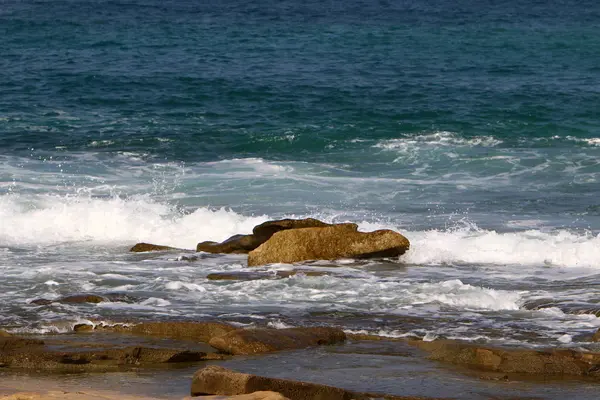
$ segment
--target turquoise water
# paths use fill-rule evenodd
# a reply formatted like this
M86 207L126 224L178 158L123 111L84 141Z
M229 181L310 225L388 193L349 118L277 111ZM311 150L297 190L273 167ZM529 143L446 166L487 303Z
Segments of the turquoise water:
M600 254L600 51L600 6L596 2L556 1L523 3L515 1L265 1L26 1L4 1L0 7L0 283L3 287L0 322L12 328L39 331L68 330L75 322L91 318L213 318L273 326L332 324L394 336L447 337L525 345L591 345L585 336L600 326L597 314ZM246 262L244 256L203 257L189 264L176 255L129 255L126 249L140 240L192 249L199 241L224 239L270 218L308 216L335 222L354 221L364 230L391 228L404 232L413 245L410 252L389 264L340 262L307 266L326 269L332 276L217 283L205 280L207 273L242 270ZM28 304L31 299L81 292L105 293L125 292L137 299L135 303L40 307ZM406 324L406 316L423 319L419 324Z

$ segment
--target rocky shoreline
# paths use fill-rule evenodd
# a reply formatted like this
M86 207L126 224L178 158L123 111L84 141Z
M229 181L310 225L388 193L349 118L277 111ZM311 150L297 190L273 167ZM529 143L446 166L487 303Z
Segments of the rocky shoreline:
M71 332L55 335L26 335L0 330L0 371L59 374L110 373L129 371L199 368L189 381L189 396L211 399L213 395L242 400L298 400L319 399L328 400L458 398L444 395L443 387L437 393L442 395L420 397L419 392L404 396L394 393L366 391L262 374L250 374L213 364L240 360L246 357L267 357L274 354L285 354L298 358L317 348L339 349L343 353L389 357L390 366L402 357L417 362L422 359L434 362L443 369L463 374L469 386L474 380L512 382L532 380L582 379L594 385L600 380L600 353L574 348L506 348L455 340L417 340L410 338L393 339L375 335L350 333L329 323L310 326L278 329L234 324L215 320L193 321L96 321L92 318L84 322L73 324ZM329 224L313 219L267 221L255 227L251 235L236 235L220 243L204 242L198 244L195 252L248 254L248 267L276 263L288 263L324 260L398 257L410 247L409 240L397 232L382 230L368 233L358 232L356 224ZM30 303L40 307L51 307L56 304L74 305L83 303L136 302L134 298L118 293L101 294L74 294L52 299L34 299ZM207 275L208 280L246 280L289 277L298 274L313 276L328 275L327 271L304 270L299 266L291 271L276 271L275 275L251 269L247 272L219 273ZM139 243L132 248L131 252L166 252L183 250L160 245ZM27 395L9 394L10 399L58 398L56 393ZM590 332L589 342L600 341L600 332ZM335 357L336 350L332 350L327 357Z
M399 396L394 394L361 392L321 384L242 373L210 364L218 360L230 360L240 356L257 356L299 350L325 346L339 346L348 342L393 341L379 336L345 334L340 328L327 327L291 328L287 329L241 328L219 322L156 322L100 324L72 334L48 335L43 339L0 331L0 370L5 371L65 373L111 372L157 368L170 368L184 365L201 367L191 380L191 397L214 395L231 396L250 395L256 392L267 392L239 399L278 399L285 398L293 400L318 399L411 399L432 397ZM590 382L600 381L600 353L561 349L512 349L448 340L427 341L407 339L394 339L405 347L417 349L417 354L440 363L443 368L463 368L481 379L498 379L504 381L518 381L530 378L543 379L585 378ZM400 356L391 352L389 356Z

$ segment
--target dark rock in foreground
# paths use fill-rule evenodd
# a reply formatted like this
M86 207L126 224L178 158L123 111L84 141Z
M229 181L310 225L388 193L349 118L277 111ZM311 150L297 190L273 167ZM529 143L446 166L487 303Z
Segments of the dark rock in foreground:
M362 258L395 257L405 253L410 247L409 241L402 234L389 230L380 230L366 233L358 232L356 224L340 224L332 226L319 228L306 228L281 231L276 233L267 241L259 247L249 253L248 266L255 266L274 263L291 263L312 260L333 260L343 258Z
M138 243L131 248L129 252L141 252L162 251L187 251L184 249L176 248L168 246L158 245L147 243L141 242L143 243Z
M127 347L103 348L91 351L78 349L71 351L57 351L51 346L47 346L43 341L11 336L12 337L0 337L0 367L9 368L44 370L56 372L112 371L130 367L149 366L159 364L193 362L207 360L223 359L223 357L217 354L186 350L144 347Z
M317 327L315 328L264 329L240 329L232 331L224 335L212 338L209 343L213 347L225 353L236 355L243 355L263 353L285 350L298 349L321 345L327 345L345 342L346 336L342 329L326 327Z
M217 366L207 366L196 373L192 379L191 396L199 396L211 394L224 395L238 395L262 391L270 391L279 393L291 400L364 400L376 398L382 398L392 400L415 400L420 398L412 397L407 397L355 392L325 385L283 379L271 378L241 373Z
M268 221L254 227L253 234L243 235L235 235L220 243L209 241L198 243L196 250L197 252L201 251L211 253L230 253L245 254L255 249L268 240L275 233L284 230L314 227L324 227L333 225L311 218L297 220L288 219Z

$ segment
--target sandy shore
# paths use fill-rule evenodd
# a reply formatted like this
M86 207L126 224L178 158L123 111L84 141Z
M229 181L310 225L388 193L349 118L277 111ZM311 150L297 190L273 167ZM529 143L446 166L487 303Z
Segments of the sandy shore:
M146 395L133 395L117 391L113 391L90 387L86 384L76 385L65 385L50 378L33 377L22 375L17 376L4 376L0 377L0 400L53 400L57 399L70 400L165 400L165 397L154 397ZM271 392L256 392L248 395L230 396L207 396L197 397L194 399L211 400L286 400L286 398L277 393ZM181 397L180 400L190 400L195 398L189 397Z

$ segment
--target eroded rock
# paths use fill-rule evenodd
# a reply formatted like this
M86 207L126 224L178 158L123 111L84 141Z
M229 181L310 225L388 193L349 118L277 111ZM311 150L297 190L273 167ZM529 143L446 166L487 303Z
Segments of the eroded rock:
M250 252L248 258L248 266L255 266L274 263L291 263L312 260L332 260L342 258L396 257L406 252L410 245L408 239L396 232L389 230L380 230L366 233L358 232L356 224L340 224L332 226L319 228L306 228L286 230L275 233L271 238L256 249Z
M211 346L225 353L236 355L243 355L263 353L285 350L298 349L321 345L327 345L345 342L346 336L342 329L326 327L315 327L313 328L266 329L262 328L258 329L238 329L212 339L209 343Z
M142 242L143 243L138 243L131 248L129 252L142 252L163 251L186 251L185 249L181 249L168 246L151 244Z

